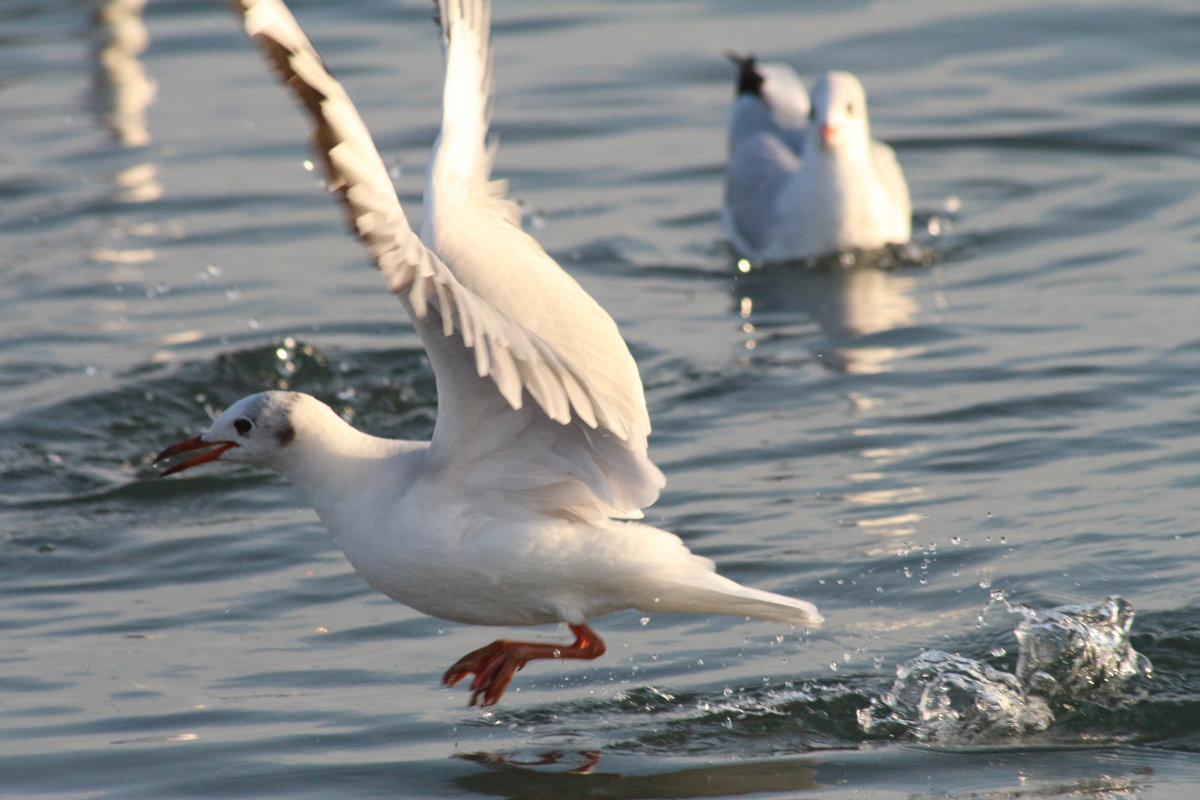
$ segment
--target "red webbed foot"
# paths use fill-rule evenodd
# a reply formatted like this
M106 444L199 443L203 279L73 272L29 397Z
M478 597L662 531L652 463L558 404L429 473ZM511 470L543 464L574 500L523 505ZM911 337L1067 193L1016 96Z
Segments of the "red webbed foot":
M570 626L576 637L574 644L565 645L499 640L471 652L460 659L445 672L442 683L452 687L468 675L475 675L470 687L472 691L470 705L492 706L498 702L515 673L531 660L540 658L593 659L603 654L606 648L602 640L585 624Z

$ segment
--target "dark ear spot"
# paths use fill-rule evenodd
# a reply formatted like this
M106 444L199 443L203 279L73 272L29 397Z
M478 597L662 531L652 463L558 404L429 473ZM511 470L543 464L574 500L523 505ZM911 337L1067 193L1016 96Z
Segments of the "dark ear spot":
M276 435L277 440L280 446L286 446L294 440L296 433L294 427L289 424L279 430Z

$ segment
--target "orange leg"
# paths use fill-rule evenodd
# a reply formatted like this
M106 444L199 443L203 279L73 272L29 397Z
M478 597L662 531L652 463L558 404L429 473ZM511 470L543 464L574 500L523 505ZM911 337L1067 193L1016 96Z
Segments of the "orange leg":
M470 706L479 702L483 706L491 706L498 702L514 674L531 660L540 658L583 659L594 659L604 654L607 646L587 624L570 624L570 628L576 638L574 643L568 646L503 640L499 640L469 653L457 661L443 676L443 684L452 687L467 675L474 674Z

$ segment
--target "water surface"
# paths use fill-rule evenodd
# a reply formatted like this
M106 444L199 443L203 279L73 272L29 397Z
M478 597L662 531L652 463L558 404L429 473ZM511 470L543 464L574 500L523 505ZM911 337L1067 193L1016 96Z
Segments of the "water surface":
M531 664L492 713L465 708L465 692L438 688L443 668L496 633L425 618L368 590L286 484L251 469L217 468L157 481L149 458L237 397L272 386L312 391L376 434L427 436L436 396L417 340L305 162L307 128L221 3L151 0L140 22L78 2L53 0L0 7L0 508L0 787L5 797L1000 797L1193 798L1200 788L1200 582L1200 257L1199 11L1190 2L1116 3L578 2L564 5L498 0L495 14L498 169L527 207L532 231L617 319L643 370L653 423L652 452L671 482L648 520L677 532L735 580L816 601L829 622L813 633L735 619L618 614L596 621L611 649L601 662ZM739 272L722 242L718 213L725 120L733 82L726 47L790 61L806 76L834 67L857 72L870 94L874 134L894 144L913 190L922 258L900 267ZM1000 741L933 742L864 730L858 713L890 689L897 666L931 649L1014 669L1018 615L1008 608L1098 603L1116 594L1133 604L1132 644L1153 663L1153 676L1117 700L1056 707L1053 725ZM297 3L297 14L372 126L410 215L418 219L421 171L440 116L441 56L424 2Z

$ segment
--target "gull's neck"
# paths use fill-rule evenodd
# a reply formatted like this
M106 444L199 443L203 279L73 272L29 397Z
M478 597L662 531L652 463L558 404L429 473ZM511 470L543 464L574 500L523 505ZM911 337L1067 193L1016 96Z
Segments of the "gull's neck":
M297 432L295 440L280 452L279 459L270 466L299 490L322 518L329 521L360 504L370 502L375 508L386 498L396 498L402 495L419 474L429 442L396 440L373 436L355 429L326 407L323 412L308 415L296 424Z

